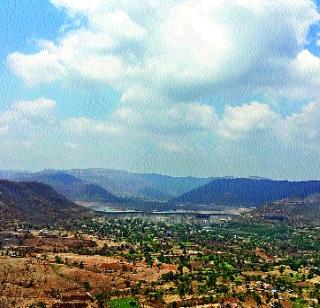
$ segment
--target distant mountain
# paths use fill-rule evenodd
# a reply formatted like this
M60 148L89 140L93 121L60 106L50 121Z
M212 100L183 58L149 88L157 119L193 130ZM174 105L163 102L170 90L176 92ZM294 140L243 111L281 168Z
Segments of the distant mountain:
M149 174L144 174L132 173L125 171L109 169L74 169L72 170L64 170L63 172L67 173L83 181L101 186L101 187L118 196L127 197L139 198L147 200L166 201L205 184L211 181L212 178L179 177L172 177L153 173Z
M60 193L69 199L76 201L94 201L116 203L120 203L121 199L99 186L94 184L84 182L69 174L61 172L51 171L44 171L37 173L31 173L19 174L14 177L14 179L26 181L34 181L44 183L53 187L56 191Z
M313 224L320 225L320 194L316 194L301 198L290 198L277 201L264 205L252 211L246 213L245 216L251 220L262 222L267 221L280 222L278 221L292 223L296 225L307 224Z
M292 197L304 197L311 194L320 193L320 181L303 181L299 182L281 181L270 180L268 179L240 178L226 179L215 179L203 186L186 193L170 201L170 203L180 204L179 203L195 205L193 204L200 204L218 206L249 207L253 207L281 199Z
M292 197L303 197L315 193L320 193L320 181L302 181L298 182L282 181L277 181L259 177L239 178L226 177L218 178L174 177L152 173L148 174L141 174L118 170L108 169L74 169L70 170L46 170L36 173L13 171L0 171L0 177L23 181L38 181L52 186L55 190L74 201L82 201L112 203L136 208L140 207L147 209L155 207L171 209L184 205L194 209L203 208L209 209L221 207L254 207L281 199Z
M56 192L52 187L41 183L31 182L16 182L5 180L0 180L0 225L2 225L13 219L25 222L30 222L40 224L51 223L61 219L62 220L77 217L80 215L89 212L84 208L77 205Z

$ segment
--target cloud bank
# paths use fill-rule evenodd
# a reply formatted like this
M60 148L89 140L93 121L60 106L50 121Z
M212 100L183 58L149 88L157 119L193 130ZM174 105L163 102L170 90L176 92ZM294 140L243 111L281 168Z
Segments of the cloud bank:
M243 155L243 161L250 155L256 160L263 159L259 151L246 149L256 149L257 139L270 144L269 148L280 153L310 153L311 157L318 157L320 138L320 99L319 95L320 59L306 48L309 27L319 21L319 14L313 1L289 0L280 1L270 0L177 0L154 1L50 0L57 9L65 10L72 25L53 41L38 40L38 52L31 54L16 52L8 55L8 62L12 71L23 79L28 87L37 87L55 82L66 84L71 80L100 84L120 92L121 97L114 111L102 120L83 117L79 118L59 119L49 111L54 108L54 103L47 99L14 104L13 109L0 115L0 135L10 134L10 124L5 118L24 115L22 123L29 117L28 112L39 116L46 113L46 118L53 117L60 134L66 136L68 149L88 144L88 136L104 149L113 147L114 151L136 153L129 155L133 161L149 152L155 154L183 156L191 152L199 158L199 164L210 165L213 159L220 159L223 164L230 163L235 155ZM281 105L284 100L303 107L287 108L296 111L281 113ZM232 147L240 149L240 153L224 153ZM177 158L173 157L170 164L176 163L178 169ZM170 165L163 157L161 163Z

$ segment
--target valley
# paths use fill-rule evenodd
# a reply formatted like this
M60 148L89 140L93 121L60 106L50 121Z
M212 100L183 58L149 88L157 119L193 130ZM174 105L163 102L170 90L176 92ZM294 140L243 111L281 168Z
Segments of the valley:
M240 179L245 184L242 189L238 179L221 179L217 183L228 186L228 202L224 203L224 194L206 204L176 201L144 200L108 194L98 195L96 190L86 189L95 185L61 173L55 173L36 178L44 182L27 181L25 174L22 181L0 180L0 307L9 308L124 307L318 307L320 298L320 236L320 201L317 182L309 182L281 184L285 195L294 196L252 207L252 202L243 202L254 197L246 185L250 183L259 186L262 180ZM70 201L60 193L64 190L69 192L69 196L73 196L72 186L81 200ZM208 184L195 190L195 197L203 189L208 190ZM218 194L216 185L206 197ZM277 181L268 181L268 185L279 188ZM48 183L50 178L52 188ZM310 192L316 192L306 196Z

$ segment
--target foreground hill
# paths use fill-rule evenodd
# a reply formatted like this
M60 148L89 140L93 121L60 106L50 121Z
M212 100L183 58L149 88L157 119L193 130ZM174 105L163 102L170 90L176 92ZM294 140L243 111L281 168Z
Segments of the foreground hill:
M195 205L196 204L201 204L217 206L249 207L253 207L281 199L292 197L305 197L311 194L320 193L320 181L305 181L299 182L281 181L277 181L266 179L256 179L252 178L248 179L242 178L237 179L215 179L203 186L186 193L177 198L173 199L171 203L179 204L179 203Z
M76 217L86 212L86 209L75 204L56 192L52 187L41 183L33 182L16 182L5 180L0 180L0 225L1 225L12 219L40 224L54 222L60 219L66 219Z
M16 180L30 181L34 181L46 184L51 186L58 192L64 196L71 200L78 201L104 202L117 203L121 203L121 199L106 190L98 185L87 183L77 178L66 173L60 172L50 172L44 171L46 172L32 173L24 173L16 174L13 178Z
M75 169L62 171L84 181L101 186L102 187L117 196L138 198L157 201L167 201L184 193L210 182L212 178L179 177L175 177L152 173L148 174L131 173L126 171L107 169Z
M285 199L273 202L262 206L250 212L246 213L245 216L256 221L262 222L265 221L283 221L295 224L296 225L313 224L320 225L320 194L315 194L302 198L293 198Z

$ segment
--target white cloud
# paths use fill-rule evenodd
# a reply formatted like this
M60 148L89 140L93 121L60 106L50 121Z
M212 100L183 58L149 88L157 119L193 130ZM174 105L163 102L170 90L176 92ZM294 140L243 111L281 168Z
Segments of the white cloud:
M95 22L100 30L108 31L114 38L129 39L138 40L143 38L146 32L144 28L134 23L127 13L121 10L117 10L113 12L108 12L105 16L101 16L101 21L98 17ZM104 23L106 19L109 23Z
M139 139L143 142L151 143L155 142L159 148L172 153L185 153L194 148L193 143L194 138L218 138L222 141L233 141L244 140L248 143L254 134L268 135L293 147L311 149L319 146L320 138L320 103L311 103L302 108L299 112L286 116L282 116L272 109L268 104L255 101L238 106L226 106L222 115L218 116L216 112L211 106L200 103L167 105L158 105L156 111L152 108L143 109L139 108L124 106L118 109L108 120L100 121L87 118L70 118L64 124L65 131L84 137L89 135L104 136L112 138ZM196 151L200 151L199 146Z
M223 69L222 66L226 64L225 60L230 57L230 54L233 43L231 37L231 32L228 25L219 20L219 12L221 9L221 2L205 1L183 1L172 7L165 22L161 27L160 36L160 44L159 53L154 63L157 72L158 71L166 77L175 77L181 80L198 82L209 77L217 78Z
M66 120L64 124L65 129L70 132L78 134L97 134L105 134L109 135L118 134L121 132L120 128L109 124L110 123L97 122L91 119L83 117L79 118L71 118Z
M155 104L140 106L141 105L122 106L112 115L111 123L115 123L126 131L131 131L135 130L141 133L144 132L161 135L169 135L190 134L199 131L203 131L212 130L217 124L217 116L215 111L211 106L203 104L195 103L186 104L182 103L173 105L169 103L167 104Z
M181 142L178 143L177 141L160 141L158 144L158 148L166 153L175 154L186 154L194 152L196 150L194 147L194 146Z
M14 111L30 116L41 117L53 111L56 107L56 102L50 99L44 98L40 98L32 101L21 101L14 103L13 108Z
M302 78L306 81L313 82L315 86L320 83L320 59L317 57L313 55L307 50L302 50L298 55L296 63L298 69L300 73Z
M283 99L287 101L293 98L301 102L320 101L318 88L320 80L320 59L305 49L306 38L309 26L319 19L314 2L306 0L178 0L143 0L139 1L127 0L94 0L90 1L74 0L50 0L56 7L65 9L69 14L73 25L72 30L63 32L52 42L38 41L39 52L33 54L13 53L8 58L11 69L30 85L55 82L65 82L71 79L102 83L116 89L121 97L114 111L105 121L86 118L71 118L66 120L60 129L77 138L77 142L87 135L105 136L116 141L120 134L125 147L150 144L172 153L185 153L194 148L191 143L205 135L202 147L218 138L221 143L244 139L249 143L253 132L271 134L286 144L293 144L316 145L319 138L317 121L319 117L317 103L309 104L298 113L287 116L279 116L271 102L276 105ZM18 104L3 117L20 117L20 123L28 122L21 109L41 108L35 104ZM0 127L6 133L7 125L11 130L11 124L0 117ZM190 141L183 139L187 135ZM127 140L134 140L130 145Z
M8 142L17 146L20 144L29 146L33 143L43 138L44 142L47 135L54 132L59 129L59 121L56 114L56 102L46 98L40 98L32 101L19 101L12 104L10 109L1 113L0 114L0 133L2 136L4 141Z
M46 83L54 81L62 77L65 73L66 68L57 58L56 54L48 50L41 50L38 54L26 55L16 52L8 56L9 64L14 72L19 75L30 85L36 85L40 83Z
M248 138L252 132L263 132L287 145L298 150L309 151L318 150L320 146L320 103L310 103L304 106L300 111L286 116L282 116L271 109L269 105L257 102L254 102L235 107L227 106L221 119L218 127L215 133L226 139L237 140L245 139L250 142Z
M160 4L155 1L142 1L138 3L131 0L121 1L93 1L53 0L54 5L68 9L74 21L86 16L88 24L63 35L54 43L42 45L38 53L30 55L15 53L9 56L10 64L14 71L29 83L51 82L58 79L73 76L103 81L112 86L121 89L122 93L133 87L142 86L161 93L160 99L167 95L175 100L193 100L219 92L229 96L237 92L241 97L249 92L254 93L274 87L276 82L290 84L292 72L289 65L296 60L298 54L303 51L308 27L319 18L314 5L311 1L239 0L223 1L189 0L179 1L167 0ZM301 81L297 86L303 91L307 87Z
M289 145L297 150L310 150L319 149L320 145L320 104L315 102L305 105L300 111L286 116L282 116L271 109L269 105L257 102L250 103L234 107L226 106L224 114L219 123L219 127L215 132L225 138L233 140L243 139L249 137L251 132L257 132L262 131L267 132L269 136L273 136L285 144Z
M242 137L250 132L250 131L260 129L264 129L272 127L273 123L278 120L278 116L272 111L269 105L257 102L252 102L252 103L241 105L243 106L230 107L232 106L226 106L223 118L220 123L220 126L218 132L224 137L233 139L237 139Z
M314 103L310 103L303 107L301 112L293 114L289 116L282 120L281 124L277 126L277 133L279 134L283 141L299 148L307 150L312 149L317 149L319 152L320 144L320 103Z

